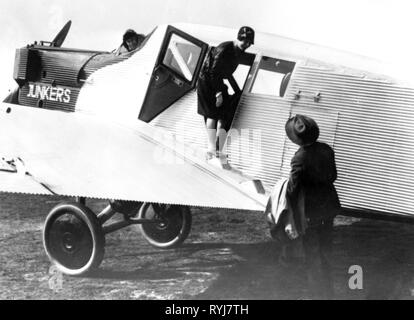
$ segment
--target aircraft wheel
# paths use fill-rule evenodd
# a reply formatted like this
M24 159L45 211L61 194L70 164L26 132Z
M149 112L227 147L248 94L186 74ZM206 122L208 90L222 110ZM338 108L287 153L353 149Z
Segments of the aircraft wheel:
M141 207L139 213L139 218L146 219L160 219L160 223L144 223L140 225L141 232L150 244L156 247L166 249L176 247L182 243L188 236L191 228L192 218L190 210L188 206L168 205L164 205L148 203L144 203Z
M43 232L43 241L46 252L49 258L62 273L70 275L79 275L84 274L99 266L104 256L105 238L102 228L95 214L85 206L77 203L62 203L53 208L46 219Z

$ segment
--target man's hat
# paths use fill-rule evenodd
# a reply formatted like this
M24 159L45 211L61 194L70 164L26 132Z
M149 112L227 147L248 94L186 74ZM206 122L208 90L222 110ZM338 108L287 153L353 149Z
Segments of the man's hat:
M292 142L301 146L314 143L318 139L319 135L319 128L316 122L312 118L299 114L287 120L285 127L285 130L288 137Z
M239 40L244 40L246 39L250 41L252 45L253 43L254 45L254 40L255 34L254 30L250 27L246 26L244 26L239 29L239 30L237 38Z

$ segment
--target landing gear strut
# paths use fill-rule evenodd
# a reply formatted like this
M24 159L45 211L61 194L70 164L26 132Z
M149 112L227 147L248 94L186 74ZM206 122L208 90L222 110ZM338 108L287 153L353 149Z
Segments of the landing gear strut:
M139 224L143 235L150 244L158 248L166 249L176 247L186 239L190 231L192 218L190 210L187 206L166 205L147 203L115 201L111 203L96 216L86 205L85 198L78 198L76 202L61 203L52 209L46 219L43 232L43 241L45 250L49 258L62 273L70 275L81 275L89 272L99 267L103 259L105 247L105 235L116 231L133 224ZM123 220L106 224L116 213L120 213L124 216Z

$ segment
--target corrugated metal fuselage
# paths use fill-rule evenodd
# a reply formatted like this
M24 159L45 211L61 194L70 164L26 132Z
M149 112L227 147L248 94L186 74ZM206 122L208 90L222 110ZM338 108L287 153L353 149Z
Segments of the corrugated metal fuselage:
M321 131L320 140L334 147L338 171L338 179L336 183L342 206L349 209L366 210L388 214L407 215L414 214L414 123L414 89L379 75L340 66L347 65L347 60L335 65L313 59L294 58L300 56L292 52L292 59L296 64L285 95L281 97L251 93L257 73L257 66L262 58L261 53L257 54L255 63L251 69L233 123L227 143L227 150L231 164L246 174L262 180L268 188L272 187L279 178L288 176L290 168L290 160L298 147L287 139L284 130L284 124L291 115L304 114L312 117L319 123ZM197 98L195 92L191 92L151 122L155 125L160 126L176 133L177 137L200 147L206 147L206 136L203 119L197 113ZM319 93L318 99L313 98ZM274 58L281 58L275 54Z
M261 180L270 189L279 178L289 176L290 160L298 147L285 138L284 125L289 116L299 113L313 117L319 123L321 131L320 140L329 144L335 149L338 172L337 188L343 208L367 210L400 215L414 215L414 201L412 196L414 189L414 88L374 71L382 67L377 63L348 54L297 42L292 40L257 33L255 46L248 50L257 55L248 75L227 142L227 150L231 164L245 174ZM85 71L85 81L78 85L70 84L77 105L66 108L64 101L49 101L42 107L71 111L85 112L110 118L137 119L146 94L153 70L167 27L160 25L141 50L129 58L112 64ZM151 123L175 133L176 138L205 149L207 140L203 117L197 114L197 96L194 89L156 117ZM294 68L284 97L257 93L253 90L261 61L270 57L294 62ZM235 37L236 30L194 25L175 25L180 29L212 46ZM53 68L47 69L50 60L55 65L64 56L46 52L44 79L49 84L61 74L54 75ZM20 93L22 104L34 105L30 99L31 82L27 82ZM79 81L79 75L73 76L64 76Z

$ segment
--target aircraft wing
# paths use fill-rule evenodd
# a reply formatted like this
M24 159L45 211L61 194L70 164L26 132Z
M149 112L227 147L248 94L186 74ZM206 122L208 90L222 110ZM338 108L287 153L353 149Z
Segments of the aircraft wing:
M46 110L2 103L0 110L0 156L9 159L18 159L18 171L0 169L0 191L45 194L54 194L95 198L128 200L200 206L258 210L264 210L267 198L265 194L257 193L246 178L234 172L213 167L205 161L199 153L178 142L167 132L135 119L129 122L103 119L80 113L65 113L58 111Z

